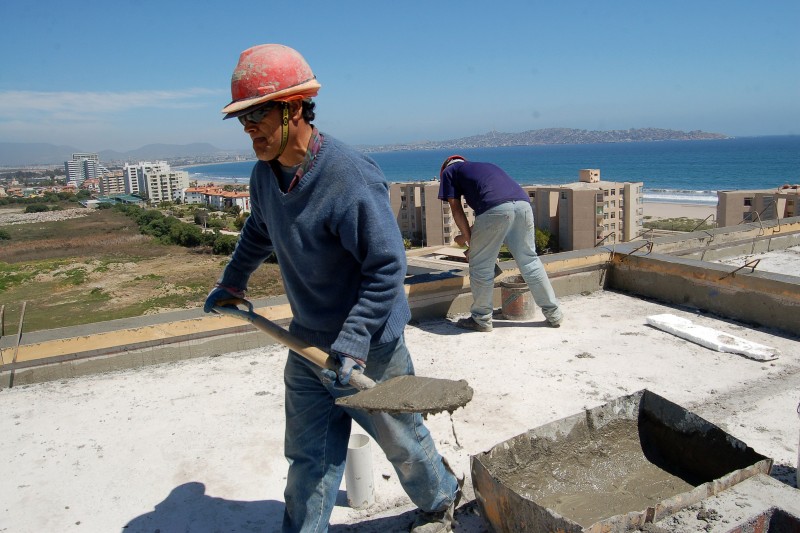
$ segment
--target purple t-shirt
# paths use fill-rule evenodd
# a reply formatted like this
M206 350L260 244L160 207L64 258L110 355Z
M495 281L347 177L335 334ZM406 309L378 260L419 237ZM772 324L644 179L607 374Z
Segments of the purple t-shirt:
M490 163L465 161L452 164L443 171L440 181L440 188L438 198L444 201L453 198L459 198L463 196L467 203L475 212L476 217L489 209L506 202L519 200L530 201L529 197L522 187L500 168Z

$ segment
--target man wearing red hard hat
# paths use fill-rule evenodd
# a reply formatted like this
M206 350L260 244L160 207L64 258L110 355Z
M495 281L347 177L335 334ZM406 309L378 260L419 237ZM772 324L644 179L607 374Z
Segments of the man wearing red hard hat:
M406 271L405 247L389 202L387 181L374 161L317 129L312 123L319 84L305 59L290 47L268 43L243 51L231 79L232 102L223 109L226 118L237 118L251 141L258 160L249 179L252 210L243 228L238 244L216 287L208 295L205 312L233 298L243 298L250 275L274 252L277 257L293 316L289 329L297 338L324 349L342 363L338 373L317 366L290 350L284 372L286 428L284 453L290 463L285 492L284 532L326 531L343 474L352 419L368 432L384 450L408 496L422 511L412 532L450 531L454 509L460 497L460 482L437 450L420 414L386 414L347 409L334 404L337 398L358 392L349 382L353 369L358 369L377 382L414 373L412 360L404 342L404 329L411 316L403 285Z

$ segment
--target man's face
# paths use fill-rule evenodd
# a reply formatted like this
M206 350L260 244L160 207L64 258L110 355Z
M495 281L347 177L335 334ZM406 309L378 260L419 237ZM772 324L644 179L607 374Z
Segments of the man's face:
M282 135L282 109L280 105L272 108L260 122L245 121L243 126L245 132L250 136L254 150L258 159L264 161L270 161L278 157L281 145Z

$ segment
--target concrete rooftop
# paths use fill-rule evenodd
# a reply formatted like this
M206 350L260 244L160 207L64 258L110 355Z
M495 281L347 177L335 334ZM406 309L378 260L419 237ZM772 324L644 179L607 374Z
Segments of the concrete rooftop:
M721 517L715 521L698 520L692 508L662 526L673 531L725 531L772 506L800 517L796 477L800 421L796 412L800 398L800 335L791 318L767 325L765 317L796 313L799 282L796 258L762 273L743 268L731 277L730 272L757 254L755 244L743 256L730 244L731 266L703 261L705 272L715 273L721 292L738 290L736 283L754 283L752 302L773 290L778 310L728 313L704 309L702 291L677 295L678 303L657 296L662 287L646 288L649 276L657 274L676 295L687 285L706 283L695 271L696 242L668 257L653 271L632 272L674 244L667 238L644 255L634 246L592 252L604 257L596 270L590 254L573 254L568 276L550 268L562 260L554 256L547 265L568 317L560 329L545 328L540 312L529 322L496 321L490 334L460 331L450 319L467 312L468 281L457 267L428 270L408 292L416 316L405 333L419 375L467 380L476 392L471 403L457 411L428 417L427 423L441 452L467 477L465 498L457 514L460 532L484 532L488 528L477 512L470 480L470 457L520 433L645 388L701 416L774 461L772 473L737 485L735 497L709 500ZM287 465L283 455L283 368L286 350L229 318L205 316L195 310L70 330L32 333L19 349L19 367L4 366L0 427L6 460L4 476L0 476L0 532L80 531L84 532L279 531ZM415 515L388 462L372 444L376 503L363 511L349 508L344 484L331 520L331 531L405 531ZM709 349L646 325L646 316L668 313L689 319L696 324L777 349L781 357L768 363ZM280 322L289 317L283 301L257 302L259 311ZM631 277L642 280L641 294L630 292ZM127 348L116 353L105 344L108 337ZM797 254L794 244L781 248L778 254ZM169 335L177 338L169 352L162 349ZM9 369L16 369L14 386L8 389ZM1 343L6 364L13 349ZM217 331L213 336L199 335L197 329ZM82 338L85 344L81 353L74 348ZM615 260L608 254L628 254Z

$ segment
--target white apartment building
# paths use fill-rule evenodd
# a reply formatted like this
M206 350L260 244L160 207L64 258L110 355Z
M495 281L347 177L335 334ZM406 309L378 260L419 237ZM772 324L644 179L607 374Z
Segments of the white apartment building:
M223 210L231 207L238 206L241 212L251 212L250 196L249 192L233 191L227 191L220 187L211 185L186 188L181 191L179 197L182 204L204 204L216 209Z
M181 203L184 204L207 204L208 202L206 197L208 187L190 187L182 190Z
M151 204L176 200L181 197L182 190L187 188L189 183L188 171L172 170L169 164L163 161L152 162L140 162L135 165L126 164L123 169L126 193L147 197Z
M153 165L150 163L145 163L141 162L135 165L127 164L123 167L123 172L125 191L128 194L134 195L145 194L144 171L144 165Z
M96 179L101 177L108 170L100 164L98 154L86 153L72 153L72 159L65 162L65 170L68 185L73 185L78 188L86 179Z

